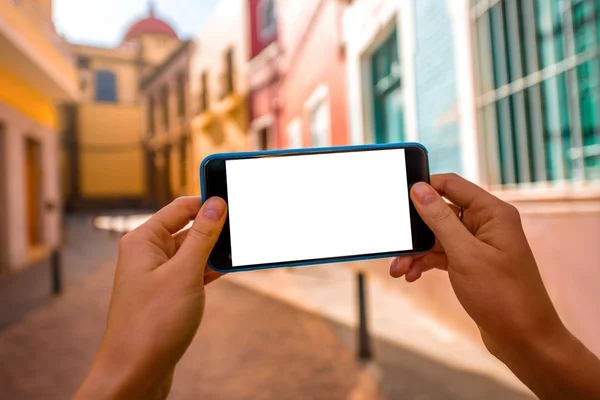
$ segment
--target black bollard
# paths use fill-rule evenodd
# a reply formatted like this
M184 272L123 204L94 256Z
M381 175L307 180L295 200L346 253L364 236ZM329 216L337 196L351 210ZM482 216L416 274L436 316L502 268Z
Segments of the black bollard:
M358 356L361 361L367 361L371 360L373 356L371 348L371 340L368 328L366 297L365 278L364 274L361 272L357 274L358 304L359 317L358 346L359 344L358 352Z
M51 256L51 272L52 288L52 292L54 295L58 295L62 293L63 287L62 277L61 260L61 252L57 249L53 249Z

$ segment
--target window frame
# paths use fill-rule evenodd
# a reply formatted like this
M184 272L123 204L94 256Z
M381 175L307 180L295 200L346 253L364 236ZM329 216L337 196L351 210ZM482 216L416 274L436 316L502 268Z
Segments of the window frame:
M94 72L94 101L100 103L105 103L109 104L118 103L118 78L117 74L113 71L109 69L95 69ZM112 88L108 88L104 85L109 82L100 82L102 76L106 77L111 79L110 83L112 84ZM109 94L105 98L104 94ZM101 92L103 91L108 91L105 93Z
M304 108L308 118L308 127L311 147L326 147L331 146L332 140L332 128L331 105L329 87L323 84L318 86L304 104ZM327 117L327 132L315 132L315 114L320 110L323 106L323 111ZM318 137L320 134L324 134L324 137Z
M277 18L276 11L275 0L259 0L257 7L257 24L258 36L259 40L263 43L267 42L273 38L273 36L277 31ZM268 19L267 16L271 11L274 17L270 24L266 25Z

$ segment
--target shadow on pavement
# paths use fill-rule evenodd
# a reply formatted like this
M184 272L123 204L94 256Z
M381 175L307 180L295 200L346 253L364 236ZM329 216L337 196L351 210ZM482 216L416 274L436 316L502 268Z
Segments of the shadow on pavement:
M381 390L389 399L418 400L436 399L445 400L530 400L536 398L532 395L528 395L508 387L486 376L451 367L385 340L379 339L373 339L372 344L375 365L379 375ZM347 326L332 322L332 326L349 348L356 349L357 331Z

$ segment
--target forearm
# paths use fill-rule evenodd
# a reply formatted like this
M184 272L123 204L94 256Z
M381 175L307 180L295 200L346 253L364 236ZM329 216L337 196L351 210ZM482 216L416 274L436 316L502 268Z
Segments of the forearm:
M129 373L125 370L114 368L106 368L101 364L96 362L88 376L73 398L73 400L99 400L138 399L161 400L166 399L170 391L173 375L172 373L165 377L153 378L149 376L143 377L133 373Z
M600 360L566 329L557 337L551 338L547 342L542 340L531 343L524 348L517 347L505 350L499 357L513 372L524 383L541 399L585 399L600 398Z

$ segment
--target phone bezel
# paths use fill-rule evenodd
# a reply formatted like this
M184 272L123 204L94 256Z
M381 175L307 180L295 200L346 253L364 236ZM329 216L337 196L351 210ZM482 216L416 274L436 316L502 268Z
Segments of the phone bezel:
M424 181L430 183L429 167L427 150L422 145L415 143L404 143L400 144L371 145L338 147L285 150L245 153L232 153L211 155L203 161L200 170L202 198L203 202L211 197L218 196L228 202L226 171L226 160L232 160L258 158L296 156L334 153L399 149L405 149L405 155L407 167L407 191L415 183ZM392 257L404 255L424 253L432 249L435 243L435 236L423 221L410 200L411 227L413 242L413 250L371 254L335 257L322 259L300 260L290 262L232 267L229 216L228 214L224 228L208 260L208 264L213 270L224 273L273 268L342 262Z

